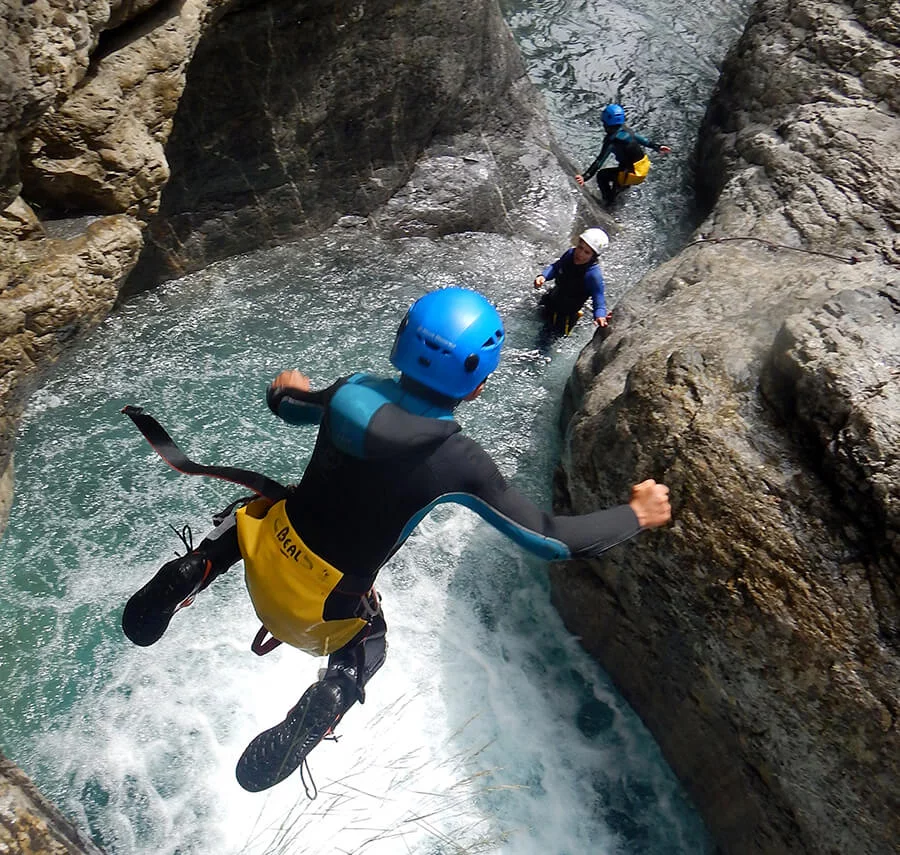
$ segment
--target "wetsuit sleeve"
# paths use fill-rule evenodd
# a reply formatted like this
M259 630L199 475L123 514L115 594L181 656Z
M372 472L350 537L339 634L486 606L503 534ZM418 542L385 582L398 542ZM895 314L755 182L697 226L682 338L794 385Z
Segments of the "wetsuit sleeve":
M321 420L326 406L337 390L346 381L342 379L333 384L325 390L304 392L293 388L270 385L267 391L267 403L270 410L277 416L288 423L298 425L318 424Z
M593 306L593 317L596 318L606 317L607 311L605 300L605 285L603 276L599 265L595 265L587 271L585 278L585 283L587 290L591 297Z
M607 136L599 153L593 162L583 174L583 178L586 180L590 179L601 167L611 152L612 146L613 136Z
M545 280L554 280L559 272L559 266L562 259L561 258L552 263L543 270L541 274Z
M467 484L465 494L453 499L479 515L499 531L530 552L547 559L554 560L576 557L593 557L632 537L641 530L634 512L628 504L583 515L565 516L547 514L520 492L509 485L487 453L476 442L458 433L452 440L460 444Z
M650 149L658 152L661 148L661 144L655 143L642 135L633 132L634 139L636 140L643 146L650 148Z

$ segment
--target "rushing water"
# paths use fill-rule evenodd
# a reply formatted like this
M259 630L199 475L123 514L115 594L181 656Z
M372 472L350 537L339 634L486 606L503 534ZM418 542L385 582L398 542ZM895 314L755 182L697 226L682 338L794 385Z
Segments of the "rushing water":
M590 332L586 324L546 356L537 352L532 278L545 260L528 244L485 234L384 242L335 229L317 240L235 259L133 299L65 360L31 402L17 442L17 495L0 551L0 722L4 751L103 846L116 855L256 853L630 853L648 855L708 852L706 833L648 733L564 627L549 602L545 568L463 509L444 506L427 519L380 577L391 646L387 663L370 686L368 702L345 717L340 742L321 745L310 758L320 796L307 802L298 773L265 794L245 794L234 781L233 766L246 741L283 717L322 664L284 647L260 660L248 650L257 625L237 568L216 581L153 648L135 649L122 637L118 622L124 602L179 545L168 525L190 524L199 537L209 528L209 515L241 493L223 483L178 475L165 467L118 411L128 402L142 405L161 420L194 459L256 468L284 481L298 477L312 448L315 430L289 427L268 414L264 386L282 367L302 367L319 386L353 370L391 371L386 356L399 316L424 289L452 283L476 286L497 303L507 322L509 347L483 398L460 409L459 419L517 484L546 505L556 446L556 413L566 375ZM606 258L611 303L685 233L687 153L720 57L736 34L739 4L648 8L561 1L505 5L536 82L543 87L563 146L583 169L599 147L599 109L620 83L639 129L677 149L615 213L622 228Z

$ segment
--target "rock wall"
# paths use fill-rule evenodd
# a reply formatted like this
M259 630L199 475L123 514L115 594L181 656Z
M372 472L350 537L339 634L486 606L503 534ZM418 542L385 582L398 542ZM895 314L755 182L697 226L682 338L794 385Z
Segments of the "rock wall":
M17 853L24 855L101 855L101 851L88 840L40 794L29 779L0 753L0 852L10 855Z
M263 4L246 2L230 10L196 52L167 151L172 177L163 194L161 215L150 224L147 247L128 287L133 290L232 254L318 232L346 215L390 235L434 234L481 229L546 236L555 228L569 229L576 198L562 180L540 103L495 0L369 0L365 3L333 3L328 0L271 0ZM521 203L537 194L566 202L560 222L534 227Z
M711 211L692 244L645 279L616 308L614 328L583 351L567 387L565 456L556 481L557 506L579 512L621 500L636 480L653 476L671 486L675 522L600 561L553 568L553 598L570 628L605 667L650 727L726 853L894 853L900 836L900 738L900 241L900 3L832 3L762 0L725 64L697 145L698 184Z
M71 343L94 328L108 314L139 257L146 223L158 210L161 191L169 175L164 149L184 82L186 66L221 0L10 0L4 4L0 26L0 366L0 532L5 522L12 496L12 455L16 427L25 401L46 366L53 363Z

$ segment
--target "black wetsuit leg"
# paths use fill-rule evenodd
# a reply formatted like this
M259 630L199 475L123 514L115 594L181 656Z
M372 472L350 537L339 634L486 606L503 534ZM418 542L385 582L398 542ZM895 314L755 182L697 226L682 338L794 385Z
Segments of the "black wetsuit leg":
M165 632L174 614L185 600L204 589L218 576L239 560L241 556L238 544L236 520L233 513L219 525L191 552L166 563L151 580L130 598L123 611L122 622L123 631L132 642L140 646L148 646L156 642Z
M365 699L365 685L386 661L387 643L386 637L387 627L376 593L372 593L368 603L374 607L375 612L369 619L368 623L350 642L330 656L323 680L349 678L353 681L356 696L352 699L363 703Z
M540 312L545 322L545 326L539 338L539 349L543 350L551 344L553 339L559 336L568 336L579 319L580 306L576 305L573 307L571 300L561 299L558 289L559 285L544 294L539 302Z
M244 789L253 792L264 790L278 783L294 772L306 759L309 753L335 728L352 705L365 699L364 686L383 664L386 657L386 624L375 592L367 598L371 612L367 624L350 642L330 656L327 668L320 680L310 686L282 722L261 733L248 744L236 766L236 778Z
M620 168L617 166L599 170L596 176L596 180L605 202L609 205L614 202L619 188L617 178Z

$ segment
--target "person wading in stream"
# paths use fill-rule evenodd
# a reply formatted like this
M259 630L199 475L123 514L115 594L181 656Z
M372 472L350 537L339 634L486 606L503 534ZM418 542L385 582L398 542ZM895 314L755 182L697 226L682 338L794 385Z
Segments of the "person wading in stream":
M196 548L168 563L128 601L121 620L125 634L137 645L148 646L160 640L175 612L242 557L251 601L271 638L263 644L263 630L253 645L259 653L282 641L316 656L328 655L327 667L280 722L252 739L237 763L237 781L247 790L260 791L279 783L304 763L309 752L329 734L353 704L365 700L368 681L383 665L387 651L385 618L374 586L378 573L431 508L444 501L468 507L524 548L549 560L596 556L644 530L664 525L672 517L667 487L648 479L632 486L629 503L579 516L550 516L508 484L488 454L462 431L453 414L459 403L477 398L499 361L505 337L502 319L487 299L470 289L448 288L426 294L414 303L400 323L389 359L400 375L392 380L358 372L319 391L311 391L309 379L297 369L281 372L268 387L267 402L272 412L289 425L319 424L315 448L299 484L285 489L282 498L258 498L220 515L220 522ZM138 425L152 423L171 445L160 454L181 454L157 423L137 408L125 408ZM246 470L198 466L183 458L179 469L224 477Z
M590 228L581 233L575 246L569 249L558 259L546 267L533 281L534 288L540 289L549 281L554 281L555 285L542 295L539 304L540 310L549 331L555 335L568 336L581 316L584 304L591 298L594 324L602 328L608 325L608 316L605 299L605 284L598 258L598 253L610 243L605 231L599 228Z

